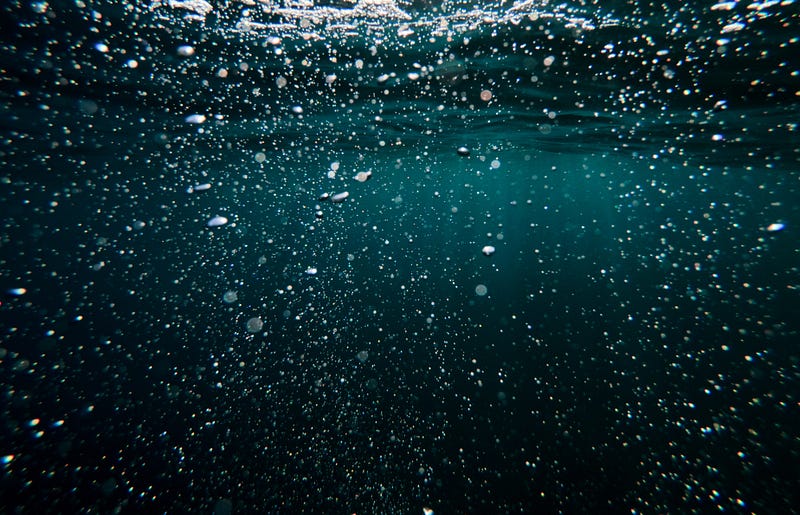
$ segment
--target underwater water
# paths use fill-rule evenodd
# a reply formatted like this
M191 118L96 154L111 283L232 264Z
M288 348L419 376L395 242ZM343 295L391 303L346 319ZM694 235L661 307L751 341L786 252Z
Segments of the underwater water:
M0 205L2 209L0 300L0 512L19 513L797 513L800 451L800 58L798 6L793 2L513 2L164 0L147 3L75 0L4 3L0 12Z

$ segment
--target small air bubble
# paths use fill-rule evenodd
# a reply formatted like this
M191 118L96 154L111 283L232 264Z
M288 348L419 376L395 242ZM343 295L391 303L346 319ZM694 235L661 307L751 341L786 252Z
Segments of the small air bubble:
M177 52L179 56L187 57L191 56L195 54L195 48L189 45L182 45L177 48Z

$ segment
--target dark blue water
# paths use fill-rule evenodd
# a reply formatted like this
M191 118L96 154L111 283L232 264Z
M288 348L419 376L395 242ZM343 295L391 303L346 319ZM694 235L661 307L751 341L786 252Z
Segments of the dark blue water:
M10 513L647 513L797 513L800 448L800 292L800 181L798 11L795 3L575 3L342 2L161 2L131 5L113 2L4 3L0 20L0 197L3 225L0 242L0 411L0 511Z

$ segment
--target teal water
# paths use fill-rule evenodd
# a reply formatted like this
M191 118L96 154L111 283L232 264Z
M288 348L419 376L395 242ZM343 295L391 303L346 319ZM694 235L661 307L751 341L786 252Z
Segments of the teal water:
M2 339L0 346L2 512L422 513L791 513L796 512L798 441L799 204L797 6L792 2L706 4L378 2L172 2L127 5L110 2L40 2L3 5L0 95Z

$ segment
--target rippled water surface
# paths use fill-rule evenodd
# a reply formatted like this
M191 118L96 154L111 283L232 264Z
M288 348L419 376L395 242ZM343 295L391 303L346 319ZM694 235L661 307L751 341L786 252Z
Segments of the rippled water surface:
M800 449L800 239L800 42L795 2L470 2L157 0L151 4L80 0L5 3L0 20L0 205L3 211L0 238L0 419L0 511L11 513L712 513L791 513L797 510Z

